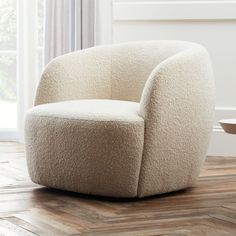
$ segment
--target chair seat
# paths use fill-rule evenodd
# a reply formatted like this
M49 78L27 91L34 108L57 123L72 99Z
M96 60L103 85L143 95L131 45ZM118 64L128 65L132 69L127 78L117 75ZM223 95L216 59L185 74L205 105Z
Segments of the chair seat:
M143 122L143 118L138 115L139 107L139 103L134 102L113 100L101 99L89 99L85 100L80 100L66 101L41 105L35 107L30 110L29 114L35 116L40 116L52 118L70 119L75 120L73 119L84 121L100 121L133 122Z
M144 137L144 120L138 115L139 107L139 103L122 101L108 100L77 100L75 101L69 101L39 105L31 109L27 114L25 122L27 157L29 172L32 180L37 183L50 187L83 193L119 197L136 197L142 156Z

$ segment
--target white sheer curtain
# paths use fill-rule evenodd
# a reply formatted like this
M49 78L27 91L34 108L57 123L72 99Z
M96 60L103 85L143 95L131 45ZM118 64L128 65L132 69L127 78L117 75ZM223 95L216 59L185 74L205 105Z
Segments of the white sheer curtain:
M24 120L25 114L28 109L32 107L39 75L38 66L38 18L37 10L38 6L38 0L18 0L17 3L17 68L17 120L17 135L15 141L19 141L23 142L24 138L23 136L24 130Z
M45 49L44 54L45 64L55 57L69 52L94 46L103 44L112 43L112 0L46 0L46 9L45 32Z

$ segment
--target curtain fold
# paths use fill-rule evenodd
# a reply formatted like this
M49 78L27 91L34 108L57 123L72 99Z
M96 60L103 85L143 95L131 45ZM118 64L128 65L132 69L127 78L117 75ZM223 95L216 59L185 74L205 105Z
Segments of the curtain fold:
M69 52L103 44L112 43L112 0L46 0L45 37L44 64L46 64L55 57Z
M33 106L34 97L38 81L38 66L39 62L38 57L38 27L37 10L38 4L37 0L23 0L21 1L17 1L17 11L18 15L17 22L18 20L17 33L17 137L17 141L23 142L24 138L24 118L27 110Z

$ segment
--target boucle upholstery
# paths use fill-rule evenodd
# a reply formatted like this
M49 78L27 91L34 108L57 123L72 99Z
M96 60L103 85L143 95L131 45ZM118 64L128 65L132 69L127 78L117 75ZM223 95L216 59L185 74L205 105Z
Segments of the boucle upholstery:
M28 162L31 177L34 182L42 183L47 186L81 192L97 194L101 195L107 192L110 196L135 196L137 192L139 173L142 156L144 133L144 120L138 115L139 107L138 103L132 102L105 100L92 100L86 100L68 101L37 106L28 113L26 121L27 123L26 127L27 139L30 144L27 149L30 157Z
M148 41L96 47L60 56L49 63L43 74L39 84L35 101L36 106L28 112L25 124L25 133L26 153L29 172L31 177L34 182L50 187L83 193L117 197L141 197L173 191L192 186L197 178L205 158L213 121L214 107L214 90L212 70L208 54L202 46L193 43L176 41Z

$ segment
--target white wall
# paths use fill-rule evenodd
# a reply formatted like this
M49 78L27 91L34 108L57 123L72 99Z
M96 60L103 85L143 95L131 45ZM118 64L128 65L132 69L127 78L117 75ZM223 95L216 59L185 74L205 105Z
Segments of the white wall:
M216 91L217 95L216 104L216 115L214 128L209 150L209 155L232 155L236 156L236 136L225 134L217 122L220 119L236 117L236 1L229 1L223 0L219 1L207 0L209 1L199 0L191 1L187 0L177 1L178 0L166 1L153 0L149 1L131 0L127 1L123 0L114 0L113 10L114 18L114 27L113 32L114 42L119 42L156 39L167 39L184 40L197 42L205 46L211 55L215 75Z

